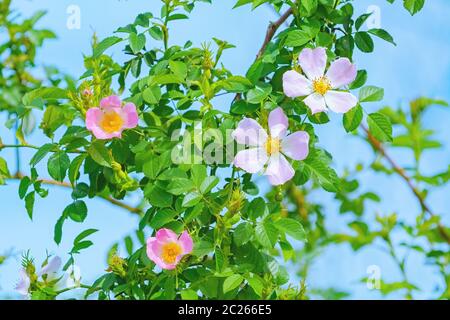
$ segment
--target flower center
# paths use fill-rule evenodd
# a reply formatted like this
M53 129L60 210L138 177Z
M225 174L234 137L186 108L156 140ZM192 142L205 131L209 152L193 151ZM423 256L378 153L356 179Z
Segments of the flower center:
M171 264L175 263L176 260L178 256L182 253L182 249L180 245L176 243L172 242L173 243L168 243L163 245L162 250L162 258L165 263Z
M313 90L317 93L322 94L320 95L325 95L326 92L332 88L331 85L330 81L324 76L323 76L319 78L318 78L313 81Z
M117 112L113 111L112 112L108 112L104 114L102 119L100 123L100 125L104 132L111 133L119 131L122 127L124 122L120 115Z
M265 145L267 153L270 155L274 154L279 153L281 149L281 145L280 140L279 138L275 138L269 137Z

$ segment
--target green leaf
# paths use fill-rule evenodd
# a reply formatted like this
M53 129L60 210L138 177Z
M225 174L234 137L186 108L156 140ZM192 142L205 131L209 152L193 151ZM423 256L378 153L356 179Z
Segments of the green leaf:
M190 207L194 206L198 203L199 203L202 198L202 196L199 192L195 191L187 194L184 198L182 204L183 207Z
M390 120L386 115L379 113L370 113L367 119L369 127L370 132L375 138L381 142L393 142L392 133L392 126Z
M365 13L358 17L355 22L355 27L357 31L359 30L364 23L370 16L373 13Z
M259 197L252 200L249 206L248 212L249 218L253 220L254 221L258 218L264 215L267 209L267 206L263 198Z
M24 176L21 180L21 183L20 181L18 192L20 199L23 199L25 196L31 183L31 181L29 177L28 176Z
M289 218L282 218L274 223L275 227L281 231L285 232L286 233L293 238L297 240L307 241L306 240L306 234L304 229L302 225L299 221Z
M264 284L263 279L256 274L251 273L245 277L250 287L254 290L257 295L261 297L263 292L264 286Z
M405 9L406 9L411 13L409 14L413 15L420 11L423 7L425 3L425 0L403 0Z
M96 45L93 50L93 58L95 59L101 56L107 49L116 44L122 41L123 39L120 38L115 36L110 37L106 38Z
M33 213L35 198L35 193L36 192L32 191L25 197L25 207L28 215L31 220L33 219Z
M68 99L68 92L67 90L55 87L41 87L25 94L22 99L23 104L27 106L32 105L33 101L38 100L36 99L49 100L53 100Z
M61 243L62 237L62 231L63 225L66 219L66 216L62 215L57 221L54 228L54 240L57 245L58 245Z
M69 217L75 222L80 222L78 223L84 222L87 216L87 212L88 210L86 205L84 201L80 200L75 201L66 207L63 213L64 216Z
M253 0L238 0L234 6L233 8L235 8L248 4L253 2Z
M102 166L108 167L112 167L111 166L113 160L112 156L110 152L104 144L105 143L99 140L94 140L87 150L88 153L94 161Z
M255 234L256 238L260 244L264 247L268 249L272 249L275 245L278 237L278 232L274 225L270 221L264 220L257 224L255 231Z
M47 165L48 172L51 177L57 181L61 182L65 179L66 173L70 164L70 160L68 156L65 152L61 151L59 151L55 153L49 158Z
M156 86L153 86L148 88L143 91L142 96L145 102L151 105L156 104L158 104L161 98L161 91L160 87Z
M359 92L359 102L372 102L381 101L384 97L384 89L374 86L367 86L362 88L361 88Z
M40 147L38 150L31 159L29 164L33 167L39 163L55 146L55 144L49 143L47 143Z
M200 241L194 243L194 248L192 253L194 256L201 257L205 256L214 251L214 244L208 241Z
M296 29L288 32L286 37L285 44L288 47L297 47L302 46L311 41L311 37L309 33L303 30Z
M150 222L150 226L154 229L159 229L168 223L172 221L177 216L177 212L171 209L167 208L159 211L154 215Z
M240 286L244 279L242 275L236 274L235 274L226 278L223 284L223 292L226 293Z
M368 32L384 40L393 44L393 45L397 45L396 44L393 38L386 30L382 29L377 29L376 28L368 30Z
M210 192L219 182L220 181L218 177L214 176L209 176L204 180L200 186L200 191L202 194L206 194Z
M45 110L43 118L40 127L48 137L52 138L56 130L63 125L70 126L73 120L75 114L73 110L66 106L58 105L60 106L54 105L49 105Z
M197 187L200 188L200 187L207 176L206 167L205 165L195 164L191 167L192 180Z
M74 186L79 176L79 172L82 164L88 155L82 154L74 158L69 167L68 174L69 181L71 182L72 186Z
M366 83L367 79L367 71L365 70L358 70L356 78L350 85L349 88L351 90L356 89L361 87Z
M75 245L79 243L86 238L91 235L99 231L96 229L87 229L83 231L74 239L73 244Z
M183 62L170 60L169 63L170 69L173 73L179 77L184 79L186 77L188 69L187 70L187 65Z
M171 206L173 201L173 196L169 193L158 186L152 185L153 184L148 184L147 188L145 190L145 195L148 200L152 206L163 208Z
M144 34L139 34L139 35L135 33L131 33L129 39L130 48L131 48L134 54L136 54L140 52L145 46L146 38Z
M237 246L241 246L247 243L251 238L253 234L253 230L252 226L248 223L244 222L244 223L239 224L236 228L233 234L233 239Z
M182 300L198 300L198 296L196 291L192 289L185 289L180 292Z
M356 32L354 39L355 39L356 46L363 52L369 53L373 51L374 49L374 44L372 39L369 34L369 33L359 31L361 32Z
M176 195L181 195L186 193L190 191L195 187L193 182L189 179L185 178L180 178L182 179L175 179L170 182L166 190L170 193Z
M359 126L363 118L363 111L362 107L358 104L358 105L350 110L344 114L343 119L343 125L346 131L347 132L351 132L357 129Z
M148 85L151 86L158 86L170 84L179 84L184 82L184 79L177 75L173 74L159 74L161 75L156 75L149 78Z
M303 163L306 169L310 171L324 189L325 190L331 192L336 192L338 189L338 185L339 179L335 171L331 168L329 163L330 161L324 152L314 150L316 151L311 152L307 159Z
M257 86L254 88L248 91L246 101L249 103L254 104L258 104L260 103L268 97L272 90L272 88L269 84L264 86Z

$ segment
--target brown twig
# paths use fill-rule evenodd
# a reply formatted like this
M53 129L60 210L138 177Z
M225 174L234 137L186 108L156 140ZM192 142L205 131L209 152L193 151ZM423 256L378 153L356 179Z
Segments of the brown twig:
M292 8L289 8L286 12L279 17L279 19L274 22L271 22L268 28L267 29L265 38L263 43L259 51L258 52L256 59L258 59L262 56L268 45L274 36L279 27L287 20L289 16L293 13Z
M101 198L116 206L129 211L130 212L134 214L140 215L143 213L142 209L138 207L134 207L120 201L111 197L102 195L97 195ZM40 180L39 180L42 184L62 187L67 188L72 188L72 184L65 182L61 182L53 180L46 179L42 179ZM23 175L20 173L16 173L15 175L10 178L10 180L19 180L23 178Z
M434 212L431 209L427 204L422 194L417 187L413 182L411 177L409 177L403 168L397 164L393 158L387 153L383 145L369 132L368 128L363 125L361 126L367 137L369 142L387 161L391 166L396 173L404 180L415 196L424 212L426 212L431 216L435 216ZM444 226L439 223L438 228L440 234L446 242L450 244L450 237L447 232Z

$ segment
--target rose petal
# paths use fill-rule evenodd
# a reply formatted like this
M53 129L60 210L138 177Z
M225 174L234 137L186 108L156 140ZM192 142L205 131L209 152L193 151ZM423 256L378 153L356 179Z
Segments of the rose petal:
M25 296L28 295L29 291L30 283L31 283L30 279L28 275L24 269L22 269L19 271L20 279L15 288L16 291Z
M183 249L183 255L185 255L191 253L193 249L193 241L191 237L187 231L184 231L181 235L179 239L179 243Z
M232 137L240 144L251 146L263 146L267 140L267 133L261 126L258 122L253 119L248 118L244 118L244 119L240 121L236 129L232 132Z
M135 128L138 124L139 119L136 107L133 103L127 103L123 108L121 112L121 113L124 117L123 116L124 122L124 128L131 129L131 128Z
M350 62L349 58L340 58L332 63L326 75L329 81L330 80L332 88L339 88L343 86L347 85L351 83L356 79L357 73L356 66Z
M282 154L279 153L270 157L266 172L264 173L268 176L269 182L273 185L281 185L288 181L292 179L295 173L295 172L290 164L287 160Z
M282 140L282 150L283 154L295 160L304 160L308 156L309 150L309 140L310 138L308 133L304 131L298 131L288 136Z
M318 78L323 76L325 71L327 61L326 48L319 47L315 49L306 48L302 50L299 56L299 63L304 73L307 75L308 79L312 81Z
M161 228L163 229L159 229L156 233L156 238L159 242L163 243L168 242L175 242L179 239L178 238L177 234L173 231L169 229L165 228Z
M268 158L265 148L252 148L250 149L242 150L237 153L234 160L234 164L235 166L244 170L250 173L256 173L262 170L267 162Z
M293 70L291 70L284 73L282 83L283 81L283 90L286 96L293 98L307 95L312 93L311 83L306 77Z
M328 91L325 95L326 104L329 108L335 112L340 113L345 113L357 105L358 100L355 96L348 92Z
M106 97L102 99L100 103L100 107L106 110L110 108L120 108L122 105L121 99L117 96L113 95L112 96Z
M277 138L281 138L285 136L289 124L288 119L283 110L281 107L279 107L270 112L268 120L269 129L270 131L271 137Z
M325 100L323 96L317 93L314 93L309 96L305 99L303 101L310 109L313 115L314 114L319 112L323 112L327 110Z
M38 276L47 275L51 275L49 274L54 273L58 272L58 271L61 266L62 262L60 257L56 256L50 260L47 265L46 265L38 272Z

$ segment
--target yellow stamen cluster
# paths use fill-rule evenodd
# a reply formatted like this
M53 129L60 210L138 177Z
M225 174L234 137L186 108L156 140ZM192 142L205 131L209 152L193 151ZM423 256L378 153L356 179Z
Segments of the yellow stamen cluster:
M278 153L281 151L281 143L279 138L275 138L269 137L265 145L267 153L270 155Z
M162 247L162 252L161 256L164 262L168 264L174 264L178 256L182 253L182 249L180 245L176 243L172 242L170 243L164 244Z
M100 125L104 132L111 133L119 131L122 127L124 122L120 115L116 112L112 111L113 112L106 112L103 116L102 120L100 121Z
M313 88L314 92L318 93L322 95L325 95L328 90L332 89L330 81L324 76L319 78L318 78L313 81Z

